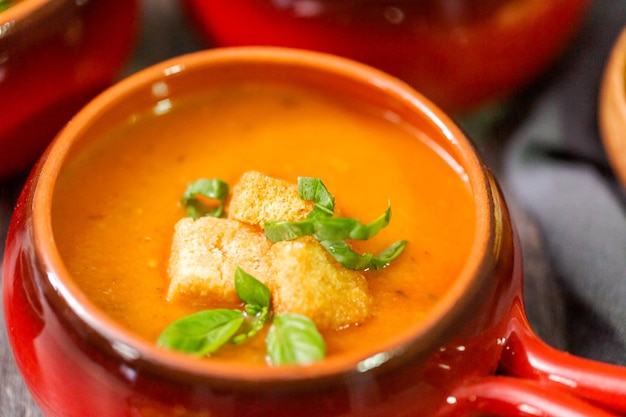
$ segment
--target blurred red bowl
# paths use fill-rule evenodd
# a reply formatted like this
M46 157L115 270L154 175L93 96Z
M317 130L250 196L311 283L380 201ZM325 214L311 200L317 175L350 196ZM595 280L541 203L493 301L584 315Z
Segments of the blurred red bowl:
M383 70L406 81L445 110L455 112L473 110L490 101L502 99L531 82L552 64L574 35L590 4L589 0L428 0L228 0L186 0L189 13L207 40L218 46L257 45L276 45L318 50L352 58Z
M0 96L2 103L0 122L0 177L4 177L29 168L60 129L78 109L94 96L112 83L132 50L138 15L138 2L134 0L20 0L0 14Z

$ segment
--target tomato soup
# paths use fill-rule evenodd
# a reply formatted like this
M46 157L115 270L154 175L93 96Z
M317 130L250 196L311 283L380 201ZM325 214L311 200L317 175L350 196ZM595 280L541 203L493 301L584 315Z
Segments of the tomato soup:
M394 113L354 103L311 89L281 83L236 83L177 99L168 99L112 128L85 147L79 157L71 157L59 178L52 210L54 235L62 257L75 281L93 302L123 326L152 342L172 321L199 310L200 306L171 302L166 298L169 282L167 269L175 223L186 215L179 201L187 185L199 178L219 178L233 185L245 171L254 170L295 183L299 176L319 177L335 197L342 215L360 219L366 223L376 219L391 203L392 217L389 226L372 239L353 243L356 251L378 253L397 240L408 240L404 253L384 270L365 272L373 299L372 316L357 326L324 333L328 357L384 340L422 319L450 287L463 268L474 239L476 223L475 205L462 167L430 139ZM264 361L262 333L249 343L225 348L208 360Z

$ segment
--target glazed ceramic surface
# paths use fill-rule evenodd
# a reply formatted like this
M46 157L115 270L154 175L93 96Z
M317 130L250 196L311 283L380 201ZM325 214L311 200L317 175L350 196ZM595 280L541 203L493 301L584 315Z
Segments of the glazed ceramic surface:
M88 101L112 83L132 50L138 14L138 4L135 0L85 1L57 0L22 0L0 14L0 95L4 104L0 121L0 177L29 169L65 123Z
M47 417L120 416L398 416L455 416L483 412L509 416L566 415L609 416L607 409L626 412L626 382L623 369L591 363L547 348L529 330L521 305L521 259L512 224L498 187L467 139L443 112L397 79L367 67L328 55L272 48L237 48L210 51L174 59L129 77L91 102L60 134L33 171L20 198L10 228L3 267L3 298L9 339L26 384ZM164 96L155 92L154 85L167 85L170 99L222 82L258 77L296 82L324 89L345 99L360 100L391 109L433 139L465 169L476 206L476 239L466 266L453 287L410 335L397 344L367 358L342 357L305 368L291 367L250 371L247 367L201 360L161 349L131 334L94 306L71 280L55 246L50 213L56 179L68 155L80 153L92 134L129 117L138 109L153 108Z
M603 143L605 147L612 166L622 184L626 187L626 133L626 78L626 29L624 29L614 45L610 58L607 63L604 73L599 101L599 126L601 130Z
M558 57L576 31L589 4L588 0L474 0L448 1L442 0L412 1L314 0L310 1L236 0L225 2L217 0L187 0L190 15L210 43L221 46L250 45L273 45L303 48L333 53L367 63L395 75L408 82L446 111L467 111L494 100L503 98L531 82Z

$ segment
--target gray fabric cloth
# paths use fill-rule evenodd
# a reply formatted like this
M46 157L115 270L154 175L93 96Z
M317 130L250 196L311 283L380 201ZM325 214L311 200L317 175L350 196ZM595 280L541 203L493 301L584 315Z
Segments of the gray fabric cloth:
M577 355L626 366L626 202L624 190L616 180L607 161L597 127L597 99L603 71L612 46L626 23L626 0L601 0L594 3L584 27L568 53L537 96L528 99L531 103L526 107L533 108L509 138L502 161L500 180L507 192L536 223L544 241L551 273L543 276L528 276L527 280L545 280L550 286L537 281L526 283L538 291L560 291L565 324L565 331L550 333L549 327L554 324L554 317L541 314L540 307L526 296L526 307L532 323L554 338L551 342Z

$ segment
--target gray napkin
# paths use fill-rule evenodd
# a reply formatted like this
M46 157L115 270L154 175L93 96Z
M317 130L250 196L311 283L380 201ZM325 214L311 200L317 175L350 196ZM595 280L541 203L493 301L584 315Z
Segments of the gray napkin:
M548 341L577 355L626 366L626 203L624 191L617 182L607 161L597 127L597 100L602 74L612 46L621 30L626 24L626 0L598 0L593 5L582 31L555 72L532 101L531 111L511 136L505 150L501 172L501 181L506 191L536 223L545 244L546 256L550 262L549 273L526 275L526 286L539 292L560 291L554 297L558 310L546 315L547 309L527 294L526 307L532 324L553 340ZM560 325L553 315L563 315L566 327L550 332L550 325Z

